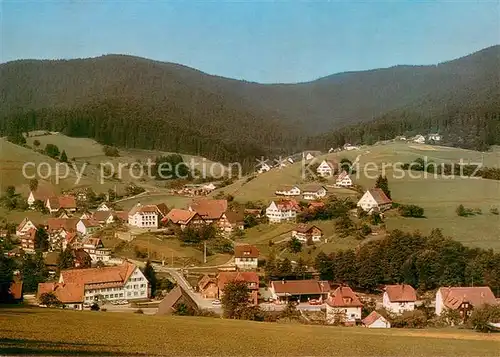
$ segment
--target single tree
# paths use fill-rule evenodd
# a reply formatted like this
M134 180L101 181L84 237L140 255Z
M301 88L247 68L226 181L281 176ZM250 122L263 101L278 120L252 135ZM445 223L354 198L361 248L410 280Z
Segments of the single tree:
M223 295L221 301L225 317L234 319L235 318L240 318L242 311L248 306L249 302L249 290L246 281L231 281L225 285L223 291Z
M5 256L2 248L0 245L0 303L7 303L11 301L12 297L10 291L10 286L13 281L13 277L15 265L13 260Z
M30 180L29 184L30 190L34 192L35 191L37 190L38 186L38 180L35 178L34 178Z
M36 138L33 142L33 145L36 147L34 148L38 148L40 145L40 141L37 139Z
M380 188L386 195L390 200L391 197L391 193L389 189L389 186L387 177L380 175L379 176L377 179L375 187L378 188Z
M49 307L57 307L62 305L61 301L59 300L53 292L47 292L40 295L39 300L40 304Z
M35 234L35 248L36 250L44 252L48 250L49 246L49 239L48 235L46 231L43 227L39 227L41 228L38 228Z
M149 283L151 290L151 296L154 297L156 292L157 283L157 279L155 271L150 261L148 260L146 264L143 272Z
M53 158L57 158L58 157L60 153L59 149L56 145L52 144L46 144L45 150L45 154Z
M65 249L61 251L58 257L57 262L57 266L59 271L74 268L75 264L75 258L74 253L71 247L71 246L68 245Z
M46 281L48 274L43 257L41 252L37 252L35 255L27 254L24 255L21 269L23 278L23 291L29 293L37 292L38 284Z
M285 258L279 263L278 268L278 272L280 277L283 278L287 278L293 276L293 270L291 262L288 258Z
M65 150L63 150L60 157L60 161L63 162L68 162L68 158L66 153Z
M292 253L297 253L301 252L302 248L302 244L296 237L292 237L288 244L288 247Z

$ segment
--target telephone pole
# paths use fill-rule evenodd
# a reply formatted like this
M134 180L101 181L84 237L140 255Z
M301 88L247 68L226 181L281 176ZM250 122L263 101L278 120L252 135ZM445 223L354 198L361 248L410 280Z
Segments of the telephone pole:
M204 263L206 263L207 262L206 257L206 241L204 241Z

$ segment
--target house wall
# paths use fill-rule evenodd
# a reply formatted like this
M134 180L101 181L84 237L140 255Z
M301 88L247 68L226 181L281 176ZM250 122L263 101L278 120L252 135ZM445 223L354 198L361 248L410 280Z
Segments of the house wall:
M215 283L211 283L207 285L205 289L201 291L201 294L203 298L210 299L214 299L218 298L218 288L216 284Z
M235 258L235 264L238 268L243 269L257 269L258 265L258 258L242 257L240 258Z
M326 322L329 324L333 324L336 316L339 314L343 314L346 322L354 322L358 319L361 319L361 307L332 307L327 304L326 315Z
M148 212L144 213L137 213L132 216L129 216L128 220L128 224L141 228L154 228L154 229L158 228L158 214L153 212L152 213Z
M391 302L387 293L388 292L384 292L383 297L383 306L386 310L395 314L401 314L405 312L406 311L413 311L415 307L415 302Z
M296 212L292 210L282 211L278 209L273 209L275 208L271 206L266 209L266 215L268 218L270 223L279 223L283 221L291 221L296 219Z
M318 175L322 176L323 177L331 176L333 174L333 170L332 169L326 161L324 161L318 166L317 171Z
M440 316L443 311L445 307L444 306L442 294L440 290L438 290L436 294L435 308L435 312L437 316Z
M16 235L19 236L23 235L24 234L31 229L36 229L35 225L30 221L27 221L25 225L22 227L20 231L17 231L16 229Z
M371 328L389 328L391 327L390 322L389 322L383 318L379 318L374 322L370 325L366 327Z
M369 211L373 208L379 207L378 206L378 204L368 191L367 191L358 202L357 205L357 206L362 208L365 211Z

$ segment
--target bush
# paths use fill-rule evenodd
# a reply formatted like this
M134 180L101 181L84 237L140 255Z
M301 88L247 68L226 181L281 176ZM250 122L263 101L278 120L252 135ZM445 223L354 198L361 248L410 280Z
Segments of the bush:
M468 321L469 328L482 332L487 332L490 330L489 323L496 323L500 322L500 306L485 305L485 306L478 308L474 309Z
M119 153L118 149L114 147L110 146L104 146L103 149L104 154L107 156L113 157L117 157L120 156Z
M99 311L100 309L99 305L96 303L95 303L91 305L90 310L93 311Z
M497 208L491 208L490 211L490 213L495 215L499 215L499 209Z
M481 210L480 209L476 209L475 211L469 208L464 207L461 203L456 209L456 212L458 216L465 217L472 216L475 214L481 214Z
M424 215L424 209L421 207L414 205L399 205L398 209L401 216L406 217L422 218Z
M422 328L426 327L427 323L427 319L425 313L419 310L415 310L413 311L407 311L400 315L393 318L391 322L391 327L408 328Z

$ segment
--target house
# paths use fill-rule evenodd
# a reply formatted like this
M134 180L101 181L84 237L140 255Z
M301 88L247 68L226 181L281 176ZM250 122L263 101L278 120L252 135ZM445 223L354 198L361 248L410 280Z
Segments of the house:
M327 193L327 191L325 187L321 185L313 184L309 184L311 185L307 185L303 186L302 191L303 195L303 199L308 200L317 200L326 197Z
M325 207L325 203L321 201L312 201L314 202L310 202L308 206L308 210L313 211Z
M228 204L227 200L221 199L212 199L202 198L200 199L194 199L190 205L189 204L188 210L196 212L208 223L212 223L218 221L222 216L228 209Z
M274 193L278 196L300 196L301 192L300 188L298 186L294 185L284 185L279 187L278 187Z
M309 280L280 280L276 281L271 281L269 290L274 301L307 301L313 299L323 301L328 298L330 291L330 286L328 281Z
M277 203L273 201L266 209L266 216L269 220L270 223L279 223L289 221L295 221L296 219L297 213L301 208L295 200L284 200Z
M336 178L335 183L335 187L343 187L347 188L352 187L353 184L351 179L347 171L343 170Z
M74 248L78 248L82 245L80 239L81 237L78 232L74 231L76 232L67 232L65 237L60 242L62 250L66 249L69 245Z
M54 192L51 189L39 187L34 191L32 190L28 196L27 202L29 206L31 206L38 200L44 203L44 205L49 197L53 197L55 196Z
M419 134L417 135L411 139L413 140L411 141L422 144L425 143L425 137Z
M95 263L100 261L105 263L109 261L111 257L111 249L105 248L100 238L93 238L89 237L84 239L82 243L82 249L89 254L92 262Z
M21 248L26 251L31 252L35 251L36 241L36 237L37 229L33 228L32 227L29 231L25 232L25 234L20 237L21 243Z
M87 210L84 210L80 217L78 218L83 219L91 219L93 215L93 213Z
M262 215L262 210L260 209L244 209L244 214L250 216L252 216L256 218L260 218Z
M99 230L101 226L98 222L91 219L90 220L80 219L76 226L76 230L81 234L84 236L93 234L94 233L98 230Z
M250 292L250 296L249 300L252 304L256 305L258 302L259 276L254 272L220 272L217 277L218 294L218 298L222 297L224 293L224 289L227 283L234 281L243 281L247 283L248 288Z
M441 135L437 133L431 133L433 134L428 134L428 140L431 141L441 141Z
M231 232L244 230L244 212L227 211L224 215L226 222L225 221L224 231L228 233L232 233Z
M333 176L336 171L338 164L335 162L327 160L323 160L317 168L316 170L317 174L321 177L329 177Z
M201 294L204 299L214 299L218 298L218 291L217 278L208 276L209 275L204 275L200 280L198 283L198 290Z
M414 288L410 285L404 284L399 285L387 285L384 292L383 297L383 307L389 312L395 314L401 314L407 311L413 311L415 307L415 303L417 299L416 293Z
M390 328L391 326L389 321L384 317L375 311L372 311L369 315L362 320L363 326L370 328Z
M40 301L42 294L47 293L53 293L59 301L63 304L65 308L69 309L78 310L83 310L84 300L84 284L79 282L71 283L66 283L49 282L45 283L39 283L38 288L37 295L37 299Z
M103 202L102 203L101 202L97 208L97 211L111 211L112 209L112 208L109 203Z
M170 223L179 226L183 230L189 226L194 228L202 226L206 224L205 222L197 212L186 210L174 208L162 219L162 223L166 224Z
M109 301L118 300L130 300L145 299L149 297L149 282L139 268L131 262L124 261L121 265L97 268L62 270L60 274L59 284L77 284L83 286L83 303L89 305L98 300L105 300Z
M128 224L140 228L158 229L159 216L160 214L156 205L141 205L141 203L137 203L128 213Z
M323 235L323 233L321 229L314 225L306 224L298 224L292 231L292 237L296 238L302 242L320 242Z
M198 307L196 303L191 298L180 286L176 286L165 296L159 304L157 309L156 315L169 315L176 312L177 308L182 305L187 308L196 311Z
M32 229L37 229L39 225L35 223L27 217L26 216L18 226L17 225L16 232L16 236L20 237L24 235L29 231Z
M259 250L255 246L249 245L238 245L234 247L235 264L238 269L243 270L253 270L257 269L258 265Z
M161 204L157 204L156 207L160 215L160 220L165 217L168 214L169 210L169 209L165 203L159 203Z
M113 211L109 210L100 210L102 211L98 211L94 212L91 218L94 221L100 223L98 224L107 225L113 223L115 220L115 215Z
M488 286L482 286L480 287L443 287L439 288L436 294L435 311L436 315L440 316L445 310L449 309L459 311L461 318L465 321L470 316L472 309L484 305L496 305L497 302L493 293Z
M304 151L306 152L302 152L302 159L305 159L307 161L314 159L316 156L321 155L321 152L319 151Z
M70 195L65 195L59 196L50 197L45 201L45 205L47 209L48 209L50 213L58 212L61 208L69 212L75 212L77 208L76 201L75 197Z
M75 218L48 218L47 221L47 230L49 234L54 231L58 231L62 228L67 232L75 231L77 229L77 225L80 220L81 219Z
M395 139L397 141L405 141L408 139L404 136L396 136Z
M70 218L70 216L69 212L64 209L65 208L60 208L56 213L56 217L59 218Z
M340 286L333 292L331 297L326 302L326 322L329 324L334 324L355 325L357 320L361 320L361 311L363 305L357 296L349 286Z
M349 151L354 150L359 150L359 147L352 145L348 143L346 143L345 145L344 143L343 150Z
M362 208L365 211L370 213L374 211L379 211L381 212L391 208L392 206L392 200L388 198L382 189L378 188L372 188L374 189L367 190L360 200L358 201L357 206Z

